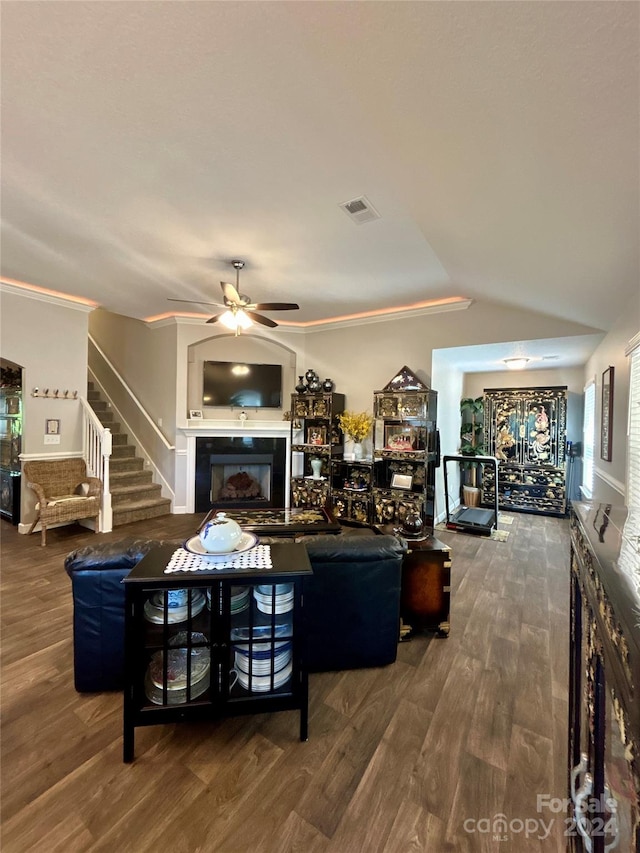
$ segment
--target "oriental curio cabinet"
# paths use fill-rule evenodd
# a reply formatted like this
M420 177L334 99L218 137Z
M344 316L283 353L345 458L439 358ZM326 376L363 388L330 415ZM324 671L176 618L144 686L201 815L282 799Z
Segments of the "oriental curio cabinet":
M382 390L374 392L374 415L375 419L373 480L371 513L375 524L389 524L401 526L408 515L417 513L422 518L423 533L433 533L434 522L435 468L440 464L439 437L436 427L437 413L437 393L424 384L410 369L404 366Z
M498 459L498 497L500 509L560 516L565 516L567 506L565 460L567 393L567 386L527 388L484 389L484 424L488 454ZM496 486L494 472L487 470L483 478L483 504L494 504Z

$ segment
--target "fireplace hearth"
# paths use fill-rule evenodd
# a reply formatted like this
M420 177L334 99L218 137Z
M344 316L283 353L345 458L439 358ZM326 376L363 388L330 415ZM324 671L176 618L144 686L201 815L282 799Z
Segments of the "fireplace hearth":
M212 509L256 509L284 507L285 501L286 439L280 438L245 436L230 437L197 437L196 445L195 512L203 512Z

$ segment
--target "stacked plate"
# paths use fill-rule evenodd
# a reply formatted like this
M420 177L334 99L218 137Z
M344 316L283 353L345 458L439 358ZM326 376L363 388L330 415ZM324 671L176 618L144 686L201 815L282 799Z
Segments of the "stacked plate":
M247 609L250 604L250 598L251 588L248 586L231 586L230 613L234 615ZM211 590L209 587L206 592L207 600L207 606L211 610Z
M291 636L292 630L292 623L287 621L273 625L256 625L252 627L234 627L231 631L231 638L233 641L254 639L267 639L273 637L286 637Z
M277 584L273 585L259 585L254 588L254 596L258 610L266 614L281 614L292 610L294 597L293 584Z
M273 674L273 681L271 675L254 675L250 678L248 674L239 668L236 669L238 678L238 682L241 686L254 692L269 692L277 689L283 686L290 679L292 671L292 663L290 662L281 669Z
M187 686L190 681L190 699L195 699L208 689L210 681L210 652L208 646L195 646L190 649L180 646L187 643L187 632L181 632L171 640L172 647L155 653L152 657L145 676L145 692L150 701L155 704L165 704L163 687L166 679L167 696L166 703L170 705L181 704L187 701ZM206 637L202 634L194 632L190 635L192 643L206 642Z
M177 590L173 589L167 591L167 623L181 622L188 618L189 612L188 604L189 594L191 598L191 617L198 615L205 606L205 597L201 591L197 589L191 590ZM165 604L165 595L163 591L159 591L145 602L144 609L145 618L149 621L158 624L164 624Z
M279 641L274 643L234 644L236 669L248 674L251 667L252 675L257 676L270 675L273 661L273 672L278 672L291 661L292 647L291 641Z

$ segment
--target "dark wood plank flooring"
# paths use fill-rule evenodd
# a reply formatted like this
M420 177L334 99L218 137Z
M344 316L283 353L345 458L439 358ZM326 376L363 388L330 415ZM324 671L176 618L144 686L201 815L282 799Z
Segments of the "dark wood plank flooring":
M513 513L506 543L451 532L437 534L453 548L451 635L445 640L421 633L399 646L397 663L385 668L310 675L310 741L298 742L298 713L246 716L205 724L179 724L136 729L136 762L122 764L122 694L77 694L73 688L72 597L63 562L67 552L96 540L96 535L76 525L51 530L46 548L39 547L40 535L22 536L6 522L0 522L2 553L1 599L2 659L2 853L72 851L208 853L408 853L418 851L563 851L564 815L536 811L537 794L565 797L568 655L568 521ZM117 540L125 536L175 538L192 534L201 516L171 516L127 525L99 539ZM507 829L492 823L500 814L507 820Z

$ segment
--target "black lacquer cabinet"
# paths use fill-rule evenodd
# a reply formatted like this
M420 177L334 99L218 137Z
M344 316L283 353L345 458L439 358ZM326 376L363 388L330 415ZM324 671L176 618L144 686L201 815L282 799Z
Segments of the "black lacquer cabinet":
M626 853L640 850L640 513L609 505L575 503L571 512L571 598L568 781L570 812L566 835L568 849L577 853L607 853L614 850Z
M291 402L291 507L323 507L329 503L331 492L331 461L343 455L344 439L337 416L345 411L345 397L342 393L314 393L292 394Z
M175 546L161 546L144 557L126 578L124 725L123 761L133 761L135 727L148 725L210 719L230 715L288 710L300 711L300 740L307 740L308 716L308 680L305 663L305 641L302 584L312 572L304 544L280 543L269 545L271 567L167 571L177 550Z
M500 509L560 516L566 515L565 457L567 390L566 386L527 388L484 389L484 427L488 455L498 458L498 496ZM488 467L483 476L483 503L493 505L495 498L495 475Z
M376 420L374 442L375 459L372 515L376 524L402 524L407 514L411 512L419 513L426 533L434 531L435 468L440 464L439 439L436 427L437 415L437 393L424 387L416 390L392 390L388 388L374 392L374 413Z

